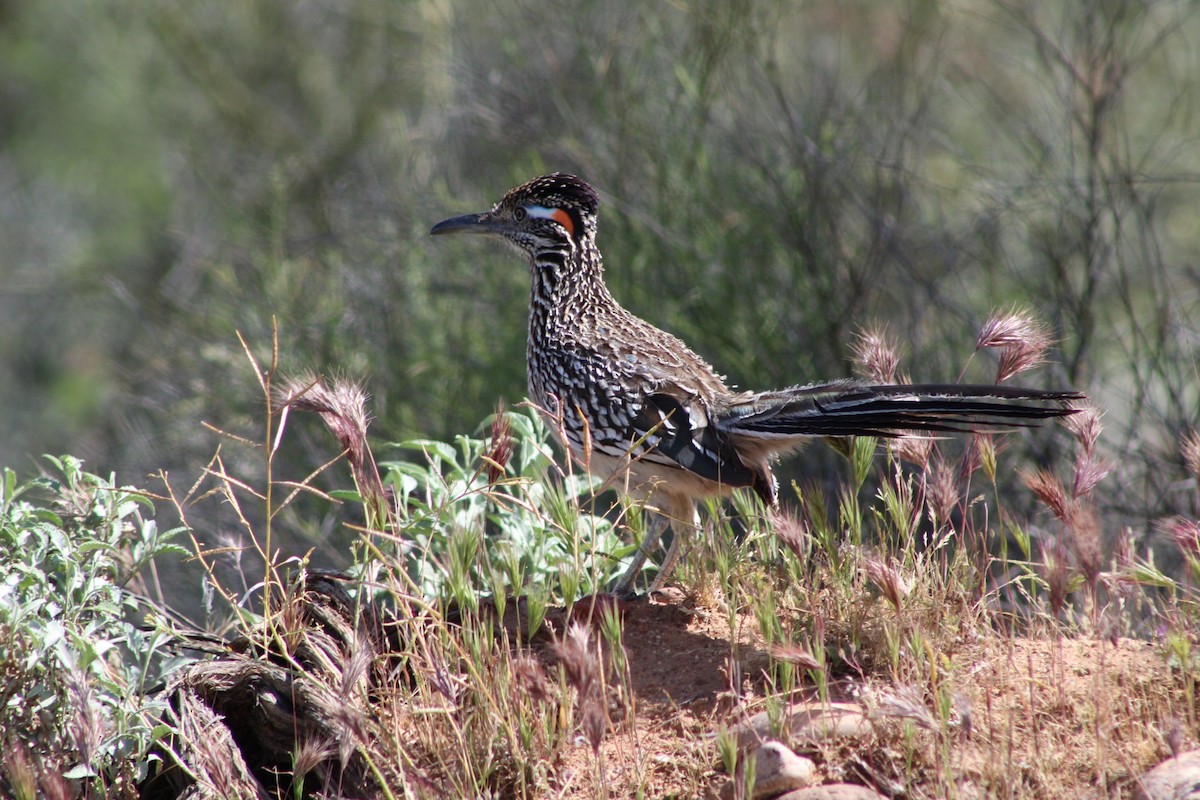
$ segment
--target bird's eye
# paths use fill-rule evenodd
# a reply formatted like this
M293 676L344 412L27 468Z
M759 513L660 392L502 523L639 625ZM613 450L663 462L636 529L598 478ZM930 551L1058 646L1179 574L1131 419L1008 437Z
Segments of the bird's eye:
M528 212L526 208L522 206L518 206L514 211L514 217L515 221L520 222L525 221L528 216Z

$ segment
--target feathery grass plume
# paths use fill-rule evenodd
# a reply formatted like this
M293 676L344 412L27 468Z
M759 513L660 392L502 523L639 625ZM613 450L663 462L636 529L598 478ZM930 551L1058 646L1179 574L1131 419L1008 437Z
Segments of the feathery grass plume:
M355 694L366 690L377 652L364 630L355 632L350 642L348 657L341 665L340 680L336 690L349 702Z
M1197 489L1200 490L1200 431L1192 430L1180 437L1180 449L1185 465L1191 474L1192 478L1196 481Z
M991 441L988 434L977 432L968 439L959 463L957 478L959 484L965 486L969 485L972 476L985 465L985 450L995 450L991 446Z
M305 373L281 382L276 401L285 411L291 409L318 414L345 452L360 494L366 499L374 499L380 508L386 508L386 492L367 440L367 432L371 419L366 409L369 397L360 384L339 376L330 382L310 373ZM380 528L383 519L370 521ZM368 509L375 504L367 502Z
M1060 480L1044 469L1022 475L1026 485L1052 512L1061 522L1069 538L1069 542L1077 564L1093 593L1100 575L1103 555L1101 542L1102 534L1100 519L1094 507L1086 502L1082 502L1083 496L1069 495ZM1047 569L1049 574L1059 569L1060 565L1050 563L1055 554L1047 547ZM1077 486L1085 484L1092 479L1086 478L1080 481L1077 474ZM1067 558L1064 550L1060 559L1065 566ZM1065 588L1051 585L1052 598L1057 588ZM1063 548L1063 543L1055 541L1058 546Z
M1044 569L1044 579L1046 583L1049 596L1049 603L1052 615L1058 618L1065 607L1070 588L1071 578L1071 570L1068 553L1065 546L1057 539L1051 539L1043 549Z
M370 421L366 408L368 396L359 384L342 378L336 378L330 383L310 372L287 379L282 383L277 400L279 405L318 414L352 459L361 462L365 454L366 444L366 431Z
M1155 521L1155 526L1161 535L1170 540L1183 556L1193 559L1200 558L1200 522L1180 516L1174 516Z
M769 645L768 650L769 655L778 661L789 663L807 670L824 670L825 666L808 650L797 645L788 643Z
M896 457L922 470L926 468L935 450L935 440L927 436L919 436L909 435L890 440L887 444Z
M303 778L326 762L334 756L334 749L328 741L318 736L310 736L303 739L293 751L293 780L303 784Z
M501 402L498 406L491 425L488 449L483 457L487 479L490 484L495 484L505 476L507 466L514 452L515 442L511 432L511 426L506 414L505 404Z
M775 509L770 511L770 524L776 535L801 563L806 563L811 553L811 547L812 537L805 524L799 517L782 510Z
M522 655L514 659L512 666L513 675L518 685L522 687L532 701L538 704L543 704L549 701L552 696L551 685L539 661L530 655Z
M1112 469L1107 462L1094 456L1090 456L1081 452L1077 458L1072 487L1072 496L1077 500L1089 496L1100 482L1111 473Z
M964 691L955 691L952 697L953 707L958 716L960 736L965 740L971 740L973 732L973 706L969 697Z
M1079 444L1079 450L1076 456L1072 495L1076 500L1089 496L1094 489L1112 470L1112 466L1097 454L1097 445L1102 429L1099 409L1089 404L1082 407L1074 414L1064 419L1064 424Z
M554 650L560 659L568 684L576 689L580 711L580 723L585 735L595 754L599 755L599 747L608 726L607 716L605 712L602 685L602 669L598 645L593 647L589 628L574 621L569 627L565 636L554 644Z
M0 771L12 790L15 800L32 800L36 795L38 784L37 772L32 758L28 750L19 740L9 738Z
M183 760L194 774L201 797L261 797L260 784L250 777L250 770L228 727L221 723L220 716L195 694L186 694L175 719L182 749Z
M1045 351L1053 342L1046 327L1030 313L1014 310L994 315L986 321L977 338L975 352L985 348L999 348L1001 352L998 366L996 382L1001 383L1017 374L1043 362Z
M594 755L599 756L599 749L608 728L608 720L604 709L602 699L593 695L584 702L582 710L581 727L587 740L592 748Z
M1101 423L1101 411L1095 406L1088 403L1081 406L1076 406L1077 412L1061 419L1063 423L1079 444L1081 449L1088 454L1094 454L1103 427Z
M932 469L926 479L926 499L939 527L948 525L954 511L959 504L960 494L956 470L952 467L939 455L934 461Z
M863 554L862 561L868 580L876 586L898 613L901 609L902 601L911 589L910 583L904 579L896 565L873 552L868 551Z
M1067 526L1070 536L1070 541L1078 566L1094 596L1103 563L1102 540L1102 528L1099 516L1093 505L1074 502L1071 509L1070 521Z
M1099 410L1088 404L1066 420L1066 424L1079 446L1070 493L1059 479L1045 470L1023 474L1024 482L1061 522L1068 536L1068 541L1077 566L1082 573L1094 599L1102 565L1102 529L1099 516L1093 504L1087 500L1100 481L1110 473L1111 467L1097 454L1097 444L1102 429Z
M600 665L597 655L592 652L590 630L585 626L573 621L562 639L554 643L554 651L558 655L568 682L581 696L590 692L599 680Z
M76 668L70 671L67 680L69 693L72 699L71 706L73 713L68 727L81 764L94 768L93 761L107 733L105 720L98 712L98 702L95 697L94 687L88 675L82 669Z
M1024 483L1042 503L1048 507L1060 521L1067 523L1070 517L1071 500L1060 480L1047 470L1039 470L1032 472L1023 472L1021 476Z
M57 771L45 771L38 786L45 793L37 796L46 800L76 800L79 796L77 788Z
M932 731L937 731L939 727L937 719L924 702L924 693L918 686L907 685L897 686L894 690L881 692L876 699L878 711L885 716L910 720L920 727Z
M852 344L852 355L857 371L867 379L880 384L890 384L896 382L896 372L899 362L899 354L898 349L883 329L868 328L857 331Z

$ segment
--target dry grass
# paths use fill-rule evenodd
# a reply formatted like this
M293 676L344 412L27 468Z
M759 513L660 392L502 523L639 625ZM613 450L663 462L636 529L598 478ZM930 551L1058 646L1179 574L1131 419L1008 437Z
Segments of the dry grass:
M297 723L281 717L272 728L286 746L288 730L321 731L320 744L309 737L303 745L320 750L308 767L307 785L342 796L472 797L703 797L728 781L717 736L752 714L817 694L815 682L801 677L789 691L784 669L796 660L763 642L754 613L744 609L731 618L726 607L679 599L662 603L638 602L621 610L622 645L618 659L599 619L552 610L542 631L523 644L516 613L501 625L488 608L470 620L426 622L398 653L381 657L406 669L375 674L364 692L346 695L327 673L292 694ZM894 659L862 650L858 655L880 663L875 668L851 668L852 653L840 647L825 692L832 701L863 701L875 733L860 740L794 744L817 762L823 780L851 780L887 790L903 787L908 797L1063 797L1093 791L1102 796L1129 796L1136 776L1169 753L1165 738L1180 727L1188 743L1196 739L1183 680L1155 645L1126 639L1113 642L1089 636L1034 638L974 628L952 636L910 613L897 614L883 597L858 599L884 619L880 641L907 627ZM190 752L213 781L212 764L240 763L212 738L217 724L203 728L216 762L205 761L194 737ZM780 620L785 628L802 629L812 621L795 606ZM276 781L286 790L292 770L276 753ZM211 665L195 668L191 679L227 670ZM380 766L379 774L363 773L366 764ZM352 743L350 756L336 748Z
M545 441L529 440L531 415L499 414L484 440L420 444L429 463L378 467L366 440L366 396L355 387L310 376L275 387L275 367L254 366L268 402L319 415L345 451L364 514L355 575L328 575L282 555L242 507L247 500L264 504L268 520L302 494L317 494L311 476L257 488L235 479L214 458L207 479L174 500L184 516L195 502L216 498L236 508L249 544L267 563L259 586L247 593L222 582L216 564L231 554L195 545L230 613L230 637L169 684L171 733L158 750L166 768L142 788L143 796L388 797L708 797L751 769L731 730L760 711L776 720L795 701L855 703L871 722L870 732L853 739L798 739L789 743L817 763L819 780L860 783L909 798L1131 797L1139 774L1200 736L1195 700L1200 602L1194 520L1173 519L1162 525L1184 560L1186 574L1171 578L1123 540L1109 553L1090 509L1107 467L1094 455L1101 417L1085 408L1061 434L1078 453L1068 470L1030 471L1028 489L1046 507L1030 521L1018 520L994 489L1005 458L1004 436L975 437L955 451L948 442L895 442L880 456L869 440L846 445L846 478L839 495L795 486L793 510L767 512L745 495L709 508L705 529L678 572L679 586L658 597L622 604L594 590L620 571L628 552L590 544L581 532L607 532L571 470L549 461ZM4 763L7 786L50 785L26 750L14 749ZM896 348L874 334L862 346L864 374L891 374ZM230 435L236 446L256 446L270 462L294 418L275 410L258 446ZM525 535L545 563L534 563L512 540ZM93 781L81 785L93 796L127 796Z
M870 441L847 446L847 482L834 506L823 491L796 489L796 512L763 514L748 498L736 498L737 524L714 505L705 535L680 570L682 586L665 598L626 604L578 591L580 580L521 585L511 549L455 531L445 535L449 554L413 553L435 540L413 540L414 519L379 478L366 443L363 393L309 376L290 383L280 396L291 409L317 412L340 440L373 524L362 532L372 594L394 599L397 651L364 656L351 648L330 660L386 660L393 669L373 671L354 714L356 752L379 769L362 789L367 795L547 797L707 796L727 781L743 758L721 733L757 711L777 712L798 699L861 702L875 725L870 741L809 743L823 780L850 780L912 797L1051 797L1090 791L1106 796L1128 796L1138 775L1168 753L1167 738L1194 740L1194 595L1180 584L1166 602L1131 602L1153 567L1128 552L1106 555L1090 498L1109 470L1096 454L1101 418L1091 407L1072 417L1064 433L1078 452L1068 476L1049 469L1028 472L1025 483L1047 510L1036 530L1014 520L994 492L1004 437L978 436L957 454L945 443L902 439L879 460ZM539 511L527 477L514 472L514 416L498 414L474 464L449 467L444 451L430 465L430 483L464 481L438 512L452 515L463 498L477 493L492 508L523 503L567 529L587 516L572 493ZM1042 328L1026 315L1011 311L986 322L976 348L1000 348L999 379L1034 366L1049 341ZM884 381L897 373L897 349L881 332L862 335L858 350L862 373ZM428 601L413 577L413 560L443 565L442 599ZM620 567L591 550L593 587ZM1149 630L1169 625L1173 637L1126 638L1121 632ZM278 612L265 619L266 630L298 629ZM306 742L309 762L327 766L331 756ZM552 467L539 480L553 485L573 477ZM338 775L349 775L351 759L343 754ZM1182 520L1164 529L1189 531ZM329 697L354 706L343 692ZM480 579L492 592L480 599Z

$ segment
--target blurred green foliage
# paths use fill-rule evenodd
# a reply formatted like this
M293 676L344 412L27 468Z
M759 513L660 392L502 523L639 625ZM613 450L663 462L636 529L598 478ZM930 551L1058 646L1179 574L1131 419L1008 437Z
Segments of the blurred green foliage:
M614 293L636 312L682 336L740 385L757 388L844 376L854 331L881 323L910 351L906 371L922 381L956 379L982 319L997 306L1026 305L1055 325L1062 359L1025 381L1088 390L1108 412L1106 444L1119 472L1109 499L1110 528L1189 508L1175 438L1197 419L1196 349L1200 243L1197 11L1195 2L1026 4L994 0L894 4L725 0L671 3L316 0L6 2L0 9L0 463L68 449L133 479L162 467L191 477L215 446L201 419L241 433L260 427L254 384L234 332L239 329L265 357L273 318L279 321L284 368L340 370L367 380L384 435L447 439L472 431L500 397L523 397L527 276L520 262L477 241L431 242L426 232L441 217L487 207L511 186L546 170L574 170L603 191L600 240ZM334 445L311 442L301 464L321 463ZM990 364L977 356L966 378L990 381ZM250 481L256 463L237 465Z

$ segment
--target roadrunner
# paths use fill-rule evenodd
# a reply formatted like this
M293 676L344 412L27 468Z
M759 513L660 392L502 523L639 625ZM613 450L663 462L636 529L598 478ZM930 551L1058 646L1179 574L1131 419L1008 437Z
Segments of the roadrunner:
M777 487L770 462L812 437L924 435L1010 425L1073 413L1063 402L1083 398L1079 393L1043 391L991 385L871 385L848 379L763 392L734 392L709 364L676 337L635 316L618 303L604 282L601 254L595 243L599 202L596 192L579 178L561 173L542 176L508 192L490 211L454 217L434 225L431 234L478 233L499 237L529 258L532 280L527 350L527 372L531 400L552 416L571 453L592 473L607 478L626 495L659 512L614 592L629 594L644 563L668 525L677 523L672 545L650 589L661 587L679 556L684 535L698 526L698 500L749 487L769 506L777 502Z

